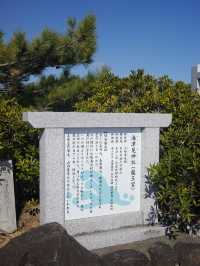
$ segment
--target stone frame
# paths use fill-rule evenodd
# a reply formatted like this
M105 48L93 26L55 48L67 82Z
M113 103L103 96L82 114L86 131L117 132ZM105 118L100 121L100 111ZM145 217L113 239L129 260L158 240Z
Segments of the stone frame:
M144 113L90 113L68 112L27 112L23 114L23 120L29 122L34 128L45 128L40 139L40 220L41 224L52 222L57 222L66 227L67 231L78 239L84 235L89 235L100 232L109 232L114 230L146 225L148 224L150 210L154 205L154 199L151 197L145 197L146 192L145 183L146 183L147 169L151 164L156 164L159 160L159 136L161 127L168 127L172 119L172 114ZM133 128L137 127L142 129L141 174L141 212L129 212L121 214L106 215L101 217L95 217L65 221L64 216L64 173L64 129L69 128ZM107 240L102 244L93 245L90 239L82 243L89 248L93 247L95 248L105 246L109 241ZM113 240L110 244L116 244L117 240Z

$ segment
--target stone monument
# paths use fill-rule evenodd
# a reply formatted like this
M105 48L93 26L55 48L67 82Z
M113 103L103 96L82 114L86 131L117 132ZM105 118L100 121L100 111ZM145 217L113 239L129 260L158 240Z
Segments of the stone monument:
M12 162L10 161L0 161L0 230L11 233L12 232L16 230L16 218L15 201L14 190L13 175Z
M89 249L93 249L130 242L163 235L164 229L159 226L149 226L149 221L152 217L152 209L154 205L154 198L147 194L147 169L150 165L159 162L159 134L160 128L169 126L172 118L170 114L103 113L49 112L28 112L23 114L23 120L29 122L34 128L44 128L40 141L40 220L42 224L50 222L57 222L66 227L67 231L72 235L84 246Z

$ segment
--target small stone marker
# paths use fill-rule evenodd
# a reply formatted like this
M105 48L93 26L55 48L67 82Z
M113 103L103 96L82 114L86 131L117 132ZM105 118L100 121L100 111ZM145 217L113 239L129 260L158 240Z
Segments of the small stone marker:
M146 196L146 183L147 169L150 165L159 161L159 135L160 127L167 127L171 122L171 114L145 114L123 113L84 113L28 112L23 115L24 121L28 121L35 128L45 128L40 140L40 223L57 222L65 226L68 232L74 236L80 243L89 249L101 248L107 246L116 245L163 235L164 231L161 227L147 226L152 215L151 211L154 206L154 198Z
M14 190L13 175L12 162L10 161L0 161L0 231L12 232L16 230L16 218L15 201Z

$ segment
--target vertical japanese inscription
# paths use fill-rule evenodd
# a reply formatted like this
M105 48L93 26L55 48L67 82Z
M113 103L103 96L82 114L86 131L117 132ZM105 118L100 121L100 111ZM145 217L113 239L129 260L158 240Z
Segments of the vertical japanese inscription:
M140 181L141 175L140 171L141 165L141 132L140 128L128 129L121 128L117 129L107 129L100 128L96 129L66 129L65 132L65 220L84 218L131 211L138 211L140 208Z

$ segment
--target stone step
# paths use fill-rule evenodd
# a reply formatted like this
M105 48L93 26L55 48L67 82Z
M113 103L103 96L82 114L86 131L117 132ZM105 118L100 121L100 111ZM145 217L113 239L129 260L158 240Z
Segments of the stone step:
M82 245L88 249L91 250L107 247L112 246L124 244L133 242L145 240L147 239L159 237L165 235L165 228L159 225L155 225L157 226L147 226L129 227L112 230L106 231L96 232L88 234L83 234L74 236L75 239Z

